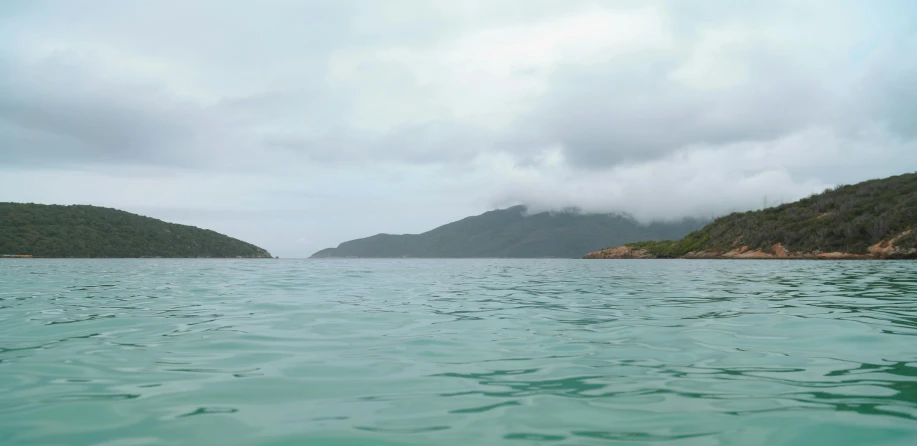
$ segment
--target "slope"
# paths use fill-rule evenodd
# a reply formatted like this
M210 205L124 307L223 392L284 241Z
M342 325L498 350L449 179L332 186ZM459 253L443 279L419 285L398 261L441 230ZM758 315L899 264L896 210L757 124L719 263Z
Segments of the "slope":
M86 258L109 257L123 258L134 257L225 257L268 258L272 256L267 251L254 245L208 230L190 226L175 224L114 209L83 205L68 206L13 203L0 203L0 254L28 254L38 257L65 257Z
M491 211L444 225L424 233L399 235L382 234L341 243L337 248L329 248L313 254L312 258L353 257L483 258L526 258L549 257L573 258L581 256L597 244L622 243L638 240L679 237L702 226L703 222L696 220L687 220L675 223L657 223L642 225L630 218L614 214L582 214L574 212L548 212L526 215L524 205Z
M857 184L837 187L796 202L762 210L733 214L719 218L707 226L679 240L671 241L632 243L623 247L609 248L588 254L586 258L673 258L678 257L773 258L917 258L917 172Z

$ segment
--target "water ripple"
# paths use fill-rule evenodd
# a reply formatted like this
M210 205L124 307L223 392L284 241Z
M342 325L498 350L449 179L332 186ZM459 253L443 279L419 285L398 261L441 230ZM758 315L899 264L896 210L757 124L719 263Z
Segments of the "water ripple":
M750 445L917 444L917 262L459 260L313 261L187 260L46 260L0 261L0 444L101 444L118 439L125 444L383 444L388 445L589 444Z

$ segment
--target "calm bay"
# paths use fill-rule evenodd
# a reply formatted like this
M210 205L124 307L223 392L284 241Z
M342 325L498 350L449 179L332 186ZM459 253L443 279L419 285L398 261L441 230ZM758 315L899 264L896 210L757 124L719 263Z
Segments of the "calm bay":
M917 445L917 261L527 260L414 260L0 259L0 445L530 445L655 444L678 445Z

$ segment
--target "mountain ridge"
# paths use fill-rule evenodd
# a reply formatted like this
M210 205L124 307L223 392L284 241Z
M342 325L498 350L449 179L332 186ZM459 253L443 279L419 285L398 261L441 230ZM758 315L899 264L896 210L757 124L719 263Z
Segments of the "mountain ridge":
M838 186L795 202L761 210L732 214L718 218L708 225L678 240L648 241L625 244L588 253L585 258L593 259L640 258L812 259L917 259L917 172L848 185Z
M703 225L703 220L687 219L679 222L642 225L632 218L621 214L582 214L571 210L528 214L526 206L521 205L502 209L493 210L445 224L420 234L380 234L344 242L333 248L323 249L313 254L311 258L336 258L357 257L380 258L541 258L548 257L579 258L597 243L625 242L649 237L662 238L676 234L683 235Z
M151 257L192 258L273 258L268 251L252 244L210 230L168 222L111 208L88 205L50 205L27 203L0 202L0 254L27 254L35 257L58 258L128 258Z

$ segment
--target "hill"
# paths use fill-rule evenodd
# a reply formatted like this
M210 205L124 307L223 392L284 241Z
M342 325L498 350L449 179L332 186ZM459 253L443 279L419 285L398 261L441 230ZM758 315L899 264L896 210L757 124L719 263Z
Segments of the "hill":
M524 205L491 211L444 225L424 233L400 235L382 234L341 243L337 248L330 248L314 253L312 258L351 257L366 257L383 258L400 257L433 258L530 258L546 257L577 258L596 246L650 239L664 239L682 236L702 226L703 222L696 220L687 220L676 223L657 223L642 225L629 217L613 214L599 214L589 215L573 212L541 213L526 215Z
M256 246L212 231L191 226L175 224L114 209L83 205L68 206L12 203L0 203L0 254L27 254L37 257L58 257L91 258L110 257L119 258L142 257L220 257L271 258L270 252Z
M792 203L757 211L737 213L722 217L679 240L635 243L590 253L585 258L836 258L860 259L881 258L917 258L917 172L857 184L837 187Z

